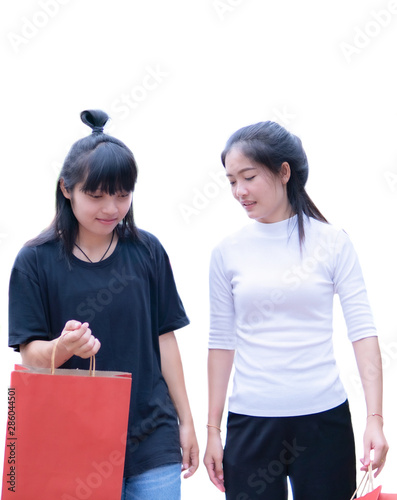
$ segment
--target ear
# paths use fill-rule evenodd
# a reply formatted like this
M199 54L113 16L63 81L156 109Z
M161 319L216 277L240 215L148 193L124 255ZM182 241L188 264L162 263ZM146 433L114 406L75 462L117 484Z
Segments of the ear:
M72 196L71 197L71 193L67 190L65 186L64 180L62 177L59 182L59 185L62 192L65 198L69 199L70 200Z
M290 166L288 162L283 162L281 166L280 173L281 182L286 185L288 182L290 178L291 174L291 170Z

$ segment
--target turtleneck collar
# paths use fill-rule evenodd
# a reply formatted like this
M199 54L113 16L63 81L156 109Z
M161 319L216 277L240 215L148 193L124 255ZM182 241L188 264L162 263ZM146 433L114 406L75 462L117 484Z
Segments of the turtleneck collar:
M256 221L253 222L253 225L256 231L257 231L269 238L286 238L290 237L293 232L297 229L298 219L296 214L290 218L283 220L279 222L271 223L264 223Z

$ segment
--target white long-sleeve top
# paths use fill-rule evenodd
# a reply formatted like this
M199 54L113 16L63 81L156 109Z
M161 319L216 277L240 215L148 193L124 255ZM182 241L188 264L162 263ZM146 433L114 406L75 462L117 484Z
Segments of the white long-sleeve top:
M210 302L211 312L209 348L235 350L233 390L229 400L229 410L236 413L254 416L297 416L325 411L344 402L347 396L339 376L333 350L333 302L335 293L339 295L349 338L353 342L363 338L377 335L358 258L349 238L344 231L310 218L305 220L305 240L300 250L296 215L290 219L272 224L266 224L255 221L225 239L213 250L210 267Z

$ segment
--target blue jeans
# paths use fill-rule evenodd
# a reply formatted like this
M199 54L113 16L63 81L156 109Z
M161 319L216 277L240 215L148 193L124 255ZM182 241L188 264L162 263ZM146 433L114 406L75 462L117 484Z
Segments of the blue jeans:
M124 478L122 492L121 500L180 500L181 496L181 464L177 463L163 466L149 470L139 475L130 477Z

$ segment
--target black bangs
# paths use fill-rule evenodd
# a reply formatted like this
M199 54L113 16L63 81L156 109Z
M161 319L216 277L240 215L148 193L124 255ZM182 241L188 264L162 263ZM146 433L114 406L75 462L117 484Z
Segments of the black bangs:
M83 158L81 159L86 176L81 191L86 192L95 192L99 190L108 194L113 195L118 192L130 192L134 190L135 185L137 178L137 169L134 157L131 151L112 142L101 142L96 148Z
M71 259L79 231L79 225L74 213L70 197L65 197L65 190L72 195L76 186L84 192L93 193L101 191L110 195L121 193L126 194L133 191L136 183L138 172L137 165L132 151L121 141L103 132L103 128L108 119L108 115L100 110L86 110L81 113L81 120L92 129L92 133L86 137L78 140L72 145L65 159L57 182L56 193L56 214L49 228L29 243L30 245L41 244L54 239L61 241L61 255L65 257L71 267ZM140 234L135 224L132 203L127 213L120 224L116 228L117 233L120 238L127 238L137 242L140 238Z

